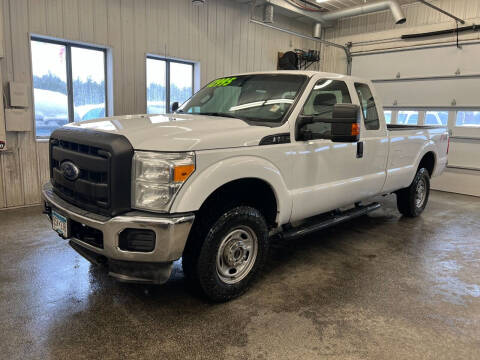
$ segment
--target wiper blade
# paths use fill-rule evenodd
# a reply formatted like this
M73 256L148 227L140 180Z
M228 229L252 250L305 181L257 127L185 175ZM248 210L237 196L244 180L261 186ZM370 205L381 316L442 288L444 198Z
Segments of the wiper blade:
M203 112L199 113L192 113L198 115L214 116L225 117L232 118L241 119L240 117L225 113L213 112Z

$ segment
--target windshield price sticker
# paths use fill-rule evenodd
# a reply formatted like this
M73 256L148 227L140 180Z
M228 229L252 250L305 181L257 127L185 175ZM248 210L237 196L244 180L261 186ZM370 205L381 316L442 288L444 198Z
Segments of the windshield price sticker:
M228 78L224 78L216 79L206 86L208 87L222 87L230 85L236 78L237 77L229 77Z

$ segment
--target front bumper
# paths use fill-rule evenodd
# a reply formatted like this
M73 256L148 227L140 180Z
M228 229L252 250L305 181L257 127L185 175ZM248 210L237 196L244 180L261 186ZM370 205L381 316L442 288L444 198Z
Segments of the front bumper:
M121 281L138 282L165 283L169 278L173 262L181 257L194 219L194 214L190 213L177 215L155 214L139 211L133 211L111 218L86 211L70 204L54 194L51 183L47 183L43 188L42 195L46 209L48 214L53 209L70 219L85 226L101 231L103 235L103 249L73 237L70 240L72 247L83 256L92 262L105 263L109 266L109 274ZM126 228L149 229L155 232L156 239L154 250L150 252L123 251L119 247L119 234Z

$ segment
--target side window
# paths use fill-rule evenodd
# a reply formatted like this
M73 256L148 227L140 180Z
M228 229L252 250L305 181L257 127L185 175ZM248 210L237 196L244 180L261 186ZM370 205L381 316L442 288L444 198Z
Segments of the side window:
M357 92L360 102L362 109L366 130L378 130L380 127L379 118L375 101L368 85L359 83L355 83L355 88Z
M334 105L342 103L351 103L351 99L349 91L345 82L336 80L320 80L315 84L304 106L303 111L303 115L314 115L322 118L331 119L333 114L333 109ZM307 125L307 129L319 134L322 134L322 137L327 139L331 137L331 124L325 123L316 123Z

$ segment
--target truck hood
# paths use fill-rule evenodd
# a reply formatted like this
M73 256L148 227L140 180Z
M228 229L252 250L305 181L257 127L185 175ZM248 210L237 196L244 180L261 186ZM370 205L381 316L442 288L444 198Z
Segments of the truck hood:
M126 137L136 150L171 151L182 151L216 149L258 145L262 138L271 134L278 133L278 129L273 129L269 127L249 125L244 120L224 117L182 114L169 114L165 115L135 115L112 117L69 124L68 127L91 129L96 131L120 134Z

